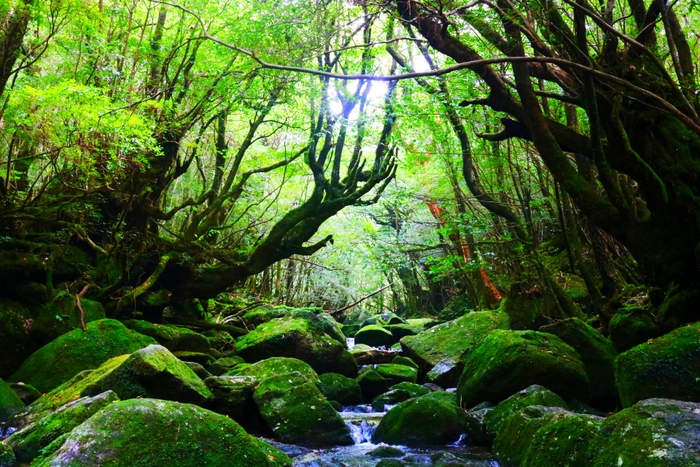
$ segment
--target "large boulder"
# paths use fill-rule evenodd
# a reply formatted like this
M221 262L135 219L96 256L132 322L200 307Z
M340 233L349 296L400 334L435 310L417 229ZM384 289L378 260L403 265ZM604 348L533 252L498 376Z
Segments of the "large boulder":
M256 440L249 435L234 421L229 418L192 405L152 399L135 399L115 403L94 415L73 430L53 452L36 460L33 465L37 467L46 467L59 465L67 467L120 466L156 466L177 465L181 467L272 467L272 461ZM280 465L291 466L291 461L280 451L275 451L274 459Z
M464 361L468 354L479 345L490 332L496 329L509 329L509 319L506 314L498 312L471 312L457 319L433 327L413 336L408 336L401 339L401 346L404 354L413 359L423 371L427 371L445 359L451 359L455 361Z
M550 325L541 327L540 331L549 333L557 336L576 351L580 357L589 379L591 390L591 399L593 404L603 409L614 409L617 404L617 390L615 385L614 366L617 353L610 341L606 339L596 330L578 318L569 318Z
M369 369L361 373L356 379L361 389L363 397L365 401L372 401L375 397L389 390L389 386L386 380L381 375L371 368L367 367Z
M19 368L26 357L39 347L35 339L32 339L31 328L35 316L31 314L28 308L19 303L0 298L0 334L2 337L2 358L0 358L0 378L8 378Z
M439 397L432 397L428 395L405 401L392 408L382 419L372 437L373 443L382 443L412 446L444 445L456 442L465 430L465 414L457 405Z
M79 309L74 295L66 294L36 309L35 318L31 326L32 339L44 344L50 342L62 335L71 331L81 329L83 323L87 324L94 321L106 319L106 315L101 303L81 297L81 305Z
M688 401L700 402L700 322L692 325L677 329L661 337L635 347L621 354L617 360L615 370L616 382L623 407L628 407L638 401L654 397L660 397Z
M402 382L417 383L418 370L413 367L405 365L390 363L386 363L372 366L376 372L386 380L388 385L391 386Z
M319 390L315 383L299 373L295 372L265 378L257 387L253 396L262 416L267 422L269 426L279 440L285 443L315 446L338 445L349 445L354 443L349 430L340 416Z
M110 319L103 319L86 324L87 331L76 329L61 336L32 354L11 378L12 381L21 381L32 385L41 392L48 392L70 379L81 371L96 368L111 358L125 354L129 354L155 343L153 339L135 332L128 329L118 321Z
M630 310L620 310L613 316L608 325L609 337L614 346L618 352L623 352L633 347L664 334L647 309L635 308Z
M700 404L666 399L649 399L640 402L609 417L603 421L598 435L592 443L589 452L590 457L595 459L594 463L588 464L597 467L619 466L626 467L687 467L700 465Z
M392 332L380 325L375 324L371 324L362 327L355 335L355 344L364 344L373 347L389 347L397 341L392 333Z
M359 384L353 379L348 378L342 375L334 373L326 373L319 376L320 384L320 389L322 393L328 400L332 400L337 402L343 406L352 405L356 405L362 403L362 393Z
M4 422L24 407L24 404L20 398L10 385L0 379L0 422Z
M261 416L253 397L256 388L259 383L259 379L253 376L213 376L205 379L205 384L212 394L212 398L205 403L204 407L217 413L228 416L240 424L249 432L269 436L272 432L265 421Z
M296 358L309 364L317 373L335 372L339 361L343 355L345 346L325 333L321 324L312 322L306 319L285 317L274 319L260 325L254 330L236 340L236 349L238 354L248 362L255 362L273 357L287 357Z
M62 406L58 410L14 433L3 442L14 449L17 460L21 462L30 462L40 454L41 450L63 435L69 432L93 415L110 404L120 400L113 391L108 391L93 397L83 397Z
M481 402L487 401L498 403L513 394L534 384L541 385L558 394L566 400L577 399L585 402L590 400L589 381L582 362L576 351L554 335L533 331L516 331L494 330L477 349L470 353L465 362L465 368L459 383L457 391L463 407L472 407Z
M282 357L272 357L244 367L237 373L238 375L255 377L260 380L271 377L290 373L297 372L310 381L314 382L318 379L318 375L310 365L298 359Z
M345 346L346 342L346 337L343 332L340 324L328 313L312 311L305 309L295 309L289 314L293 318L299 318L304 319L312 323L316 327L322 330L327 335Z
M591 415L575 414L570 416L557 418L537 430L524 457L520 467L591 467L591 458L589 449L591 444L598 434L603 418Z
M180 351L207 352L210 347L210 343L208 339L202 335L192 330L172 325L163 325L141 320L128 320L123 322L126 327L141 334L149 336L172 352Z

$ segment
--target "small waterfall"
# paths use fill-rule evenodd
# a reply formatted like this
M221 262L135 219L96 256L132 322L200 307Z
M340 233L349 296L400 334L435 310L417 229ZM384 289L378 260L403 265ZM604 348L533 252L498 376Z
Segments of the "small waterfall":
M355 444L372 443L372 436L377 427L377 424L366 420L347 420L346 424L350 430L353 439Z
M344 407L340 414L349 430L356 445L371 443L372 436L382 418L386 412L377 412L372 409L371 405L367 404Z
M346 340L346 346L348 350L352 350L354 348L355 344L355 338L353 337L347 337Z

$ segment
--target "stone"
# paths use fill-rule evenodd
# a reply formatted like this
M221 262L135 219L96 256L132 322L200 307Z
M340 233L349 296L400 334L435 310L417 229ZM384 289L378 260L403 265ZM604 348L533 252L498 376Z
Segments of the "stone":
M12 449L8 446L0 442L0 467L14 467L17 465L15 455Z
M651 339L658 337L663 334L662 330L654 321L654 320L647 310L641 309L633 309L631 310L621 310L616 313L610 321L608 327L610 340L618 352L623 352L628 350Z
M394 357L391 363L396 364L409 366L414 368L418 370L420 368L419 367L413 360L409 358L404 356L399 355L395 357ZM381 363L385 363L387 362L383 362Z
M231 357L225 357L217 359L215 362L208 367L208 371L214 376L218 376L222 375L240 363L244 363L244 361L241 357L237 356Z
M687 467L700 465L700 404L689 402L658 398L654 398L641 401L609 417L602 422L598 435L591 444L589 454L594 461L591 465L598 467L618 466L623 467Z
M617 406L618 399L614 373L614 364L618 354L613 345L596 330L577 318L570 318L540 328L540 332L546 332L557 336L576 351L580 357L590 382L592 404L598 407L611 410Z
M112 404L87 420L73 430L55 451L38 459L32 464L36 467L46 467L58 465L69 467L118 466L157 466L176 465L180 467L252 467L291 466L291 462L282 451L274 451L275 465L269 457L272 448L263 450L258 442L244 431L237 423L229 418L193 405L153 399L133 399Z
M183 363L191 369L200 379L204 380L211 375L204 366L199 363L187 361L183 360Z
M204 336L192 330L172 325L163 325L141 320L127 320L123 322L126 327L141 334L149 336L156 340L159 344L165 347L173 353L177 351L207 352L211 345L209 340Z
M533 331L514 331L496 330L491 332L481 345L469 355L465 361L465 367L457 389L462 407L471 407L481 402L487 401L498 403L513 394L534 384L541 385L558 394L566 400L575 398L585 402L590 400L590 388L585 369L576 351L554 335Z
M389 387L386 380L378 373L372 369L361 373L356 379L361 389L363 398L366 401L371 401L379 395L389 390Z
M371 324L363 327L355 334L355 340L356 344L364 344L373 347L389 347L397 341L389 330L385 329L383 326L375 324Z
M15 392L25 405L29 405L30 404L39 398L42 394L35 388L32 385L23 383L10 383L11 389Z
M400 449L392 446L380 446L366 453L369 456L383 458L402 457L406 454Z
M382 406L382 410L375 410L378 412L382 412L385 405L394 405L407 400L411 398L410 392L400 389L392 389L376 397L372 402L373 408L376 404L377 407Z
M260 414L259 410L253 398L253 394L260 381L256 376L214 376L205 378L204 382L213 395L204 405L204 407L217 413L228 416L237 422L249 432L262 435L271 436L272 432Z
M207 367L215 361L215 360L210 354L201 352L185 351L175 351L173 355L184 362L191 362L198 363L204 367Z
M50 391L64 383L83 370L94 369L98 367L109 359L120 355L129 354L155 343L153 339L135 332L128 329L118 321L110 319L105 319L87 323L87 331L76 329L65 334L36 351L31 355L11 378L12 381L30 384L42 393Z
M398 354L400 352L393 350L387 350L375 349L363 344L361 344L354 347L350 352L358 365L370 365L384 363L391 363Z
M386 383L390 386L403 382L416 383L418 375L418 370L414 367L403 365L386 363L388 364L379 364L373 366L374 370L388 382Z
M262 380L270 377L297 372L304 377L313 382L318 381L318 375L310 365L298 359L283 357L272 357L243 367L238 374L244 376L252 376Z
M621 354L616 361L615 372L616 382L623 407L628 407L640 400L657 397L689 401L700 402L700 322L689 326L682 327L652 341L637 346Z
M362 404L362 392L358 383L353 379L348 378L342 375L333 373L326 373L319 376L321 393L330 401L336 401L342 406Z
M401 338L408 336L416 335L423 330L422 326L416 326L409 324L393 324L389 325L384 325L385 329L389 331L392 335L395 342L399 342Z
M253 396L263 418L279 440L285 443L315 446L347 445L354 444L349 430L340 416L325 398L313 382L296 372L265 378L257 387Z
M465 414L460 408L443 400L433 397L429 395L424 396L402 402L390 410L382 419L372 437L372 442L411 446L414 447L449 444L457 441L465 428Z
M25 405L9 384L0 379L0 422L4 422L10 418L16 413L20 411Z
M426 372L445 359L451 359L455 361L463 361L469 353L479 345L492 330L499 329L509 329L509 319L506 314L498 312L471 312L457 319L435 326L420 333L415 336L408 336L401 339L401 347L404 354L412 359L418 364L422 371Z
M458 383L464 367L464 364L449 358L439 362L425 375L424 380L429 383L433 383L442 387L455 387Z
M409 382L401 382L390 387L390 390L400 390L405 391L412 397L419 397L430 393L431 391L430 389L424 386Z
M487 434L486 427L484 421L485 417L494 409L489 403L483 403L467 411L465 417L465 431L467 435L467 441L472 444L483 446L491 446L494 436Z
M40 454L43 449L50 445L53 441L66 434L102 409L120 400L113 391L107 391L92 397L83 397L68 403L61 407L56 411L14 433L4 441L7 445L13 448L18 461L29 463Z
M603 418L597 416L577 414L556 419L537 430L525 455L520 467L590 467L592 462L589 450L591 444L598 434Z

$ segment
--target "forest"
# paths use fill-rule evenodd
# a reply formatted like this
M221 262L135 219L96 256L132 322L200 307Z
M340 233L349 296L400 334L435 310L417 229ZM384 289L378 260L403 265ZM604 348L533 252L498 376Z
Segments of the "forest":
M302 409L272 410L287 391L309 404L339 409L362 403L386 414L370 441L403 446L443 446L463 439L485 451L435 452L430 465L491 466L698 466L700 410L700 179L700 1L687 0L0 0L0 439L0 466L91 465L105 453L71 454L89 444L76 426L103 418L89 430L123 430L117 410L167 413L183 402L196 418L205 409L231 418L227 431L253 459L239 465L356 466L422 466L412 451L364 465L322 456L315 460L247 433L290 445L326 446L358 443L357 420L343 426L331 408L318 426L280 429ZM440 438L404 431L393 408L426 399L405 409L410 420L437 417L454 430ZM351 402L330 396L335 374L357 381L362 393ZM193 456L192 465L227 465L242 452L211 445L212 459ZM49 419L61 427L38 446L17 436ZM567 432L586 445L554 445L562 460L543 460L551 440ZM66 403L92 397L79 421L60 418ZM680 410L686 418L670 436L672 410ZM274 378L293 372L299 379L290 387ZM125 451L111 465L138 465ZM437 389L455 388L456 400L435 396ZM153 419L158 433L171 432L167 421ZM623 455L611 451L625 439L632 444ZM175 442L167 456L178 459L183 448ZM157 377L137 373L153 363ZM640 433L625 435L623 424L633 424ZM417 383L436 386L424 396ZM142 465L167 465L155 457ZM658 436L648 425L665 424ZM524 429L527 441L511 441Z

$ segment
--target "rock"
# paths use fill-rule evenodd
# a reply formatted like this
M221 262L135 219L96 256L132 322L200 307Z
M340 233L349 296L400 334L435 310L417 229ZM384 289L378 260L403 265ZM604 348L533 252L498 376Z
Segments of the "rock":
M262 380L270 377L297 372L310 381L315 382L318 380L318 375L311 366L304 362L295 358L277 357L272 357L244 367L239 374L245 376L252 376Z
M340 374L349 378L355 378L358 373L358 364L354 357L352 353L344 349L343 350L340 357L335 365L334 372Z
M240 363L244 363L244 361L241 357L237 356L227 357L217 359L213 364L208 367L208 371L214 376L218 376L222 375L233 368Z
M67 381L80 372L84 370L97 368L112 357L131 353L150 345L156 343L153 339L130 330L117 321L109 318L89 323L85 332L81 329L76 329L58 338L35 352L28 358L17 372L11 377L12 381L28 383L32 385L41 392L47 392Z
M360 344L350 351L358 365L368 365L392 362L399 352L392 350L384 350L376 349Z
M402 338L408 336L416 335L423 330L422 326L415 326L408 324L392 324L390 325L386 325L385 328L387 330L391 333L394 339L394 342L398 342Z
M483 343L466 358L464 371L458 386L457 391L463 407L470 407L484 401L498 403L513 394L534 384L539 384L558 394L565 399L576 398L585 402L590 400L590 391L588 379L583 364L575 350L553 335L534 331L513 331L495 330L485 339Z
M377 463L375 467L404 467L407 465L405 464L399 460L395 459L383 459Z
M487 434L484 418L493 410L489 403L483 403L468 411L467 410L465 421L465 431L467 435L467 441L470 443L483 446L491 446L493 439L492 435Z
M399 404L388 412L381 421L372 437L372 442L412 446L446 445L457 441L465 429L465 413L454 404L427 395L417 398L408 400Z
M442 361L449 358L455 361L463 361L470 352L477 347L493 329L509 329L509 320L507 314L496 312L471 312L457 319L433 327L414 336L408 336L401 339L401 347L406 356L410 357L418 364L422 371L426 372Z
M344 346L346 345L346 337L339 323L330 314L314 312L302 309L291 311L291 318L302 318L316 325L329 337L339 342Z
M520 411L512 414L500 428L493 443L493 452L501 467L519 467L523 460L538 430L545 426L563 418L573 416L573 413L558 407L528 406Z
M602 422L598 435L592 443L588 454L595 460L591 465L595 467L620 466L625 467L655 467L659 466L680 467L700 465L700 404L696 403L657 398L642 401L609 417Z
M23 425L35 420L80 397L93 396L112 389L121 400L142 397L149 397L197 404L201 404L213 396L202 380L183 362L174 357L166 348L158 345L152 345L131 354L112 358L93 371L80 373L70 380L43 396L32 404L18 416Z
M183 360L183 363L191 369L199 378L203 380L212 375L204 366L199 363L187 361Z
M649 312L643 309L634 309L630 311L618 311L610 321L608 326L610 339L618 352L623 352L633 347L646 342L663 334L660 328L654 321Z
M374 457L385 458L398 457L402 457L406 454L400 449L392 446L380 446L366 453L366 455Z
M289 373L264 379L257 387L253 396L262 416L267 422L277 438L282 442L312 446L345 445L354 444L349 430L340 416L328 402L313 382L298 373Z
M463 362L458 362L450 358L438 362L425 376L424 381L444 387L455 387L458 383L464 367Z
M209 354L207 353L188 351L175 351L173 355L184 362L191 362L198 363L206 368L216 360Z
M379 395L387 391L389 387L387 381L378 373L372 369L361 373L356 379L361 389L363 398L366 401L371 401Z
M98 411L119 400L116 394L112 391L108 391L93 397L82 397L61 407L56 411L16 432L4 441L14 450L17 460L21 462L30 462L39 455L41 451L54 441L82 423Z
M431 390L424 386L408 382L401 382L390 387L391 390L401 390L405 391L409 393L410 397L419 397L427 394L431 392Z
M0 298L0 336L2 336L2 358L0 358L0 378L8 379L19 368L28 355L35 351L38 347L36 340L32 338L31 329L35 316L23 304Z
M388 364L379 364L373 366L374 370L388 382L386 383L390 386L403 382L416 383L418 374L418 370L416 368L404 365L392 364L386 363ZM364 368L370 368L369 366Z
M345 348L344 344L332 339L325 334L320 324L297 318L278 318L262 324L248 334L236 339L236 352L248 362L255 362L272 357L290 357L299 359L309 364L317 373L334 372Z
M550 325L543 326L540 330L557 336L576 351L580 357L589 379L591 390L591 401L595 406L611 410L616 407L618 398L614 374L614 364L618 354L610 342L606 339L596 330L577 318L569 318Z
M558 419L546 424L536 432L522 462L520 467L557 467L561 466L576 467L591 467L591 461L589 453L589 448L599 431L603 418L590 415L583 415L577 414Z
M203 352L207 352L211 345L209 340L204 336L192 330L172 325L164 325L156 324L141 320L126 320L123 324L128 328L141 334L149 336L172 352L180 351Z
M3 422L7 420L16 413L20 411L25 405L9 384L0 379L0 422Z
M372 406L382 407L382 410L375 410L378 412L382 412L385 405L394 405L407 400L411 398L410 392L400 389L392 389L376 397L372 402Z
M511 329L518 330L533 330L547 324L546 316L557 316L558 312L556 302L549 294L545 294L540 291L530 291L531 288L527 285L517 283L512 286L507 294L507 298L502 301L500 309L510 317Z
M271 467L270 450L263 451L257 441L249 435L234 421L226 417L192 405L152 399L135 399L115 403L104 409L75 428L56 451L35 461L35 467L61 466L86 467L114 465L135 466L140 465L159 466L176 465L180 467ZM291 466L291 462L280 450L274 454L276 465Z
M535 405L549 407L556 407L568 410L566 402L559 396L553 392L539 385L533 385L507 398L494 407L488 414L483 417L487 435L492 442L497 433L510 416L520 411L526 407Z
M42 394L35 388L32 385L23 383L11 383L10 385L11 389L15 392L25 405L30 404L39 398Z
M432 392L440 391L444 391L445 389L438 385L433 383L424 383L421 385L427 388Z
M82 329L80 311L76 305L76 300L75 295L64 295L59 298L45 304L36 310L35 314L35 318L31 326L31 331L32 339L44 345L69 332ZM83 320L86 325L93 321L102 320L106 318L105 312L100 302L81 298L81 306L83 310Z
M373 324L362 327L355 335L355 340L356 344L364 344L373 347L389 347L394 344L396 340L390 331L379 325Z
M0 467L16 467L16 460L15 455L12 449L8 446L0 442Z
M392 312L384 312L380 314L370 317L363 321L362 325L364 326L377 324L383 326L397 324L408 324L408 321Z
M213 397L205 403L204 407L217 413L228 416L243 426L246 431L262 435L271 435L272 433L264 419L263 419L253 398L253 394L260 380L253 376L213 376L203 380Z
M700 330L700 322L692 325L680 328L650 342L639 345L623 353L618 357L615 368L616 382L623 407L628 407L638 401L654 397L660 397L688 401L700 402Z
M412 367L418 370L419 366L411 359L400 355L395 357L394 358L391 362L391 363L400 365L404 365ZM381 363L385 363L387 362L383 362Z
M358 324L343 324L342 326L341 324L341 329L344 335L349 338L354 338L355 335L359 330L362 326Z
M353 379L348 378L342 375L333 373L326 373L319 376L321 393L329 400L338 402L342 406L362 404L362 393L359 384Z
M230 352L234 350L235 346L235 340L228 332L220 330L210 329L212 330L207 330L201 333L202 336L206 337L210 344L210 348L214 348L221 352Z

